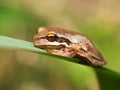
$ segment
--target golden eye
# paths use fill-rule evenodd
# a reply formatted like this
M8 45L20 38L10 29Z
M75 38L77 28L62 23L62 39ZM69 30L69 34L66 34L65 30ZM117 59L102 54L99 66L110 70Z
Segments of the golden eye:
M57 39L57 35L53 33L51 33L47 35L47 40L51 42L58 40Z

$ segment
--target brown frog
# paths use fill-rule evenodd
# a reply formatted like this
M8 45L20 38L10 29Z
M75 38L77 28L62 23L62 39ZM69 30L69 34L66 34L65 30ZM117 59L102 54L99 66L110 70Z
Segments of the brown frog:
M34 43L35 47L37 47L43 49L52 54L68 57L73 58L79 59L82 63L87 64L94 66L102 66L107 63L106 62L106 61L99 51L98 51L91 41L86 37L83 35L82 35L79 33L67 30L60 28L50 28L40 27L38 30L38 32L35 36L34 34L33 40L34 38Z

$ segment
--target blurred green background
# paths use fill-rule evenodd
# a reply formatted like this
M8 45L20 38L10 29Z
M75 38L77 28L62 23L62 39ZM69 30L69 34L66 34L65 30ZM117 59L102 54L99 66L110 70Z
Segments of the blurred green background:
M24 40L32 42L33 35L36 34L37 30L39 26L54 27L58 27L79 32L85 35L90 38L105 57L109 63L105 67L120 73L120 30L119 31L120 25L120 0L0 0L0 36L6 36ZM93 69L89 70L84 66L64 61L58 60L53 60L57 58L50 57L20 50L6 49L0 49L0 90L100 90L100 86L96 75Z

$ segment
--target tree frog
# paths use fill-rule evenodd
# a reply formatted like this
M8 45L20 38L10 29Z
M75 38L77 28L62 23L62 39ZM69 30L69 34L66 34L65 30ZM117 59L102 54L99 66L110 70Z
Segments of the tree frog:
M104 58L98 50L93 44L86 36L82 35L79 33L67 30L60 28L52 28L40 27L37 34L35 34L33 38L35 47L43 49L52 54L63 56L71 58L74 58L79 60L85 64L87 64L93 66L102 66L106 64L106 60Z

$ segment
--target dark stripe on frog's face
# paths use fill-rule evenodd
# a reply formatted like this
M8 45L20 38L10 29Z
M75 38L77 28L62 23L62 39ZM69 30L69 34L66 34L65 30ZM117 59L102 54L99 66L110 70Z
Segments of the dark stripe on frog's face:
M55 41L59 43L67 43L69 46L71 43L71 41L63 37L57 37ZM43 39L47 39L47 36L43 36L45 37L41 37L37 38L38 40ZM50 42L50 41L49 40L49 42ZM51 41L51 43L52 43L52 42Z
M57 42L61 43L65 43L64 42L68 44L69 46L71 43L71 41L63 37L59 37L57 40Z

